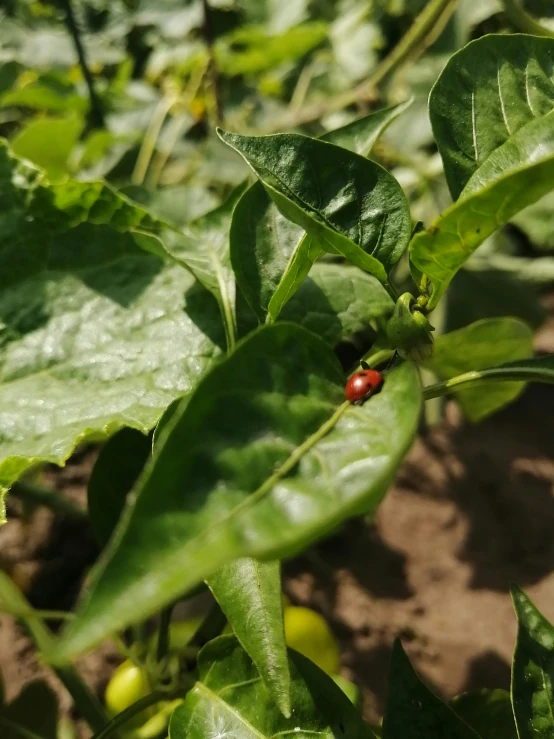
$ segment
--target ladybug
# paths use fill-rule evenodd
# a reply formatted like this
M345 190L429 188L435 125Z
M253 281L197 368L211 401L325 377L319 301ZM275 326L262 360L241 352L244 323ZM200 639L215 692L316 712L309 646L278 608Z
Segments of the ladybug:
M345 387L345 395L349 402L354 403L360 403L371 396L375 391L379 389L383 382L383 376L379 371L369 368L368 364L362 361L361 365L363 369L354 373L348 380Z

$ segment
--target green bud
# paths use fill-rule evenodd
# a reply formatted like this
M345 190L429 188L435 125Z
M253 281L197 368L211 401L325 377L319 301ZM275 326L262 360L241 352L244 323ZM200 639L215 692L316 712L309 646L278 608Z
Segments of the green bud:
M393 314L387 324L387 336L396 348L401 357L419 362L429 359L433 351L433 338L431 334L433 329L426 317L419 309L419 305L410 293L404 293L397 301Z

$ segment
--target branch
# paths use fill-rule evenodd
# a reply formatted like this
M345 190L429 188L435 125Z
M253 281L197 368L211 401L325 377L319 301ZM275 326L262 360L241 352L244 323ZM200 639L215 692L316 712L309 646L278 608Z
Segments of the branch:
M65 12L65 21L70 34L73 40L78 57L83 76L88 89L90 104L89 119L92 126L100 128L105 126L104 116L101 103L94 86L93 78L87 63L86 55L71 3L71 0L60 0Z

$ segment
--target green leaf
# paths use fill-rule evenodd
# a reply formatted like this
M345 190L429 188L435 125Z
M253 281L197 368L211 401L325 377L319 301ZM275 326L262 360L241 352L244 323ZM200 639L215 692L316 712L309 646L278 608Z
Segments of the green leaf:
M128 494L135 484L152 451L152 442L149 436L134 428L123 428L111 437L104 445L93 467L88 484L88 511L92 527L97 540L102 548L107 544L120 518Z
M220 306L228 338L228 347L232 348L236 331L235 306L235 278L230 264L229 241L229 229L234 208L247 183L243 183L234 190L223 205L201 217L187 227L182 234L167 232L164 244L169 254L189 269L202 285L215 296Z
M478 735L447 705L436 696L421 682L404 651L399 640L394 644L389 675L389 692L383 724L382 735L384 739L456 739L480 739Z
M394 303L382 285L372 276L348 265L318 263L313 266L309 276L303 282L299 289L286 305L281 314L281 319L296 322L320 336L332 346L336 346L339 341L348 339L358 332L367 331L370 322L374 319L390 315L394 308Z
M0 383L0 494L29 467L45 462L62 464L81 442L106 438L125 425L147 432L174 398L188 392L220 353L225 341L219 311L213 299L185 270L156 256L164 253L158 238L142 229L155 226L148 214L101 183L66 182L60 185L49 185L41 172L10 156L6 148L0 145L0 194L3 205L0 234ZM139 248L138 242L154 253Z
M454 200L458 197L472 176L493 152L513 138L521 128L532 121L537 122L554 109L554 40L516 34L512 35L490 35L472 42L450 58L433 89L429 101L429 110L435 137L444 165L447 180Z
M508 317L503 318L483 319L458 330L439 336L436 341L433 356L426 364L440 379L446 380L466 372L478 370L503 363L533 357L533 335L531 329L520 320ZM456 396L468 418L475 422L482 419L516 399L524 388L524 383L494 383L490 382L477 388L457 391Z
M47 171L50 176L57 176L68 172L69 167L68 162L70 155L78 141L84 126L83 118L75 116L56 118L40 117L27 123L11 140L12 151L17 155L30 160Z
M225 566L208 579L207 583L229 621L238 640L254 663L269 693L285 717L291 717L291 685L284 631L281 597L281 586L280 565L279 561L261 562L251 558L240 558Z
M126 624L147 615L210 576L229 561L245 556L268 559L287 556L329 532L346 518L377 508L414 437L419 415L421 395L417 370L408 362L388 373L382 391L359 408L344 402L344 376L331 349L322 340L298 326L282 322L259 330L243 341L232 354L206 376L188 402L179 405L168 434L161 432L158 453L135 489L136 501L97 569L94 582L76 620L70 624L54 658L61 661L69 658Z
M18 696L11 703L0 710L0 719L6 719L10 722L45 739L56 739L57 735L58 709L58 702L56 694L44 681L35 680L25 685ZM2 739L20 739L22 735L2 725Z
M358 739L370 739L373 735L349 700L331 678L300 654L290 651L292 699L292 713L290 718L284 717L272 700L253 663L234 637L218 637L201 650L198 661L199 677L183 703L172 715L169 731L170 739L214 739L226 735L235 739L260 739L289 736L301 739L350 737Z
M338 128L328 132L319 138L322 140L341 147L365 157L369 156L375 144L388 127L393 122L413 104L413 97L396 105L378 110Z
M512 597L518 621L518 634L512 668L512 683L511 687L512 701L519 739L551 739L554 733L554 629L522 591L516 587L512 587Z
M464 389L477 388L486 385L490 385L490 381L501 382L538 382L548 384L554 384L554 355L548 355L525 360L521 360L493 367L489 367L476 371L467 372L444 382L426 387L423 394L426 400Z
M327 24L323 22L310 22L291 28L279 35L269 35L262 27L252 26L244 26L220 39L215 47L215 55L219 71L229 77L259 73L289 61L293 61L302 57L322 42L327 36Z
M459 200L438 217L429 229L416 234L411 244L410 257L412 264L429 278L433 287L429 308L435 306L456 272L483 241L502 225L506 223L519 211L538 200L554 187L554 110L551 113L527 123L504 144L494 151L468 182Z
M322 252L321 247L300 228L282 215L260 182L256 182L244 194L236 206L231 226L230 237L231 259L237 282L250 306L261 321L275 321L286 303L299 287ZM380 135L411 104L409 100L398 105L365 116L345 126L329 132L321 138L326 141L367 157Z
M495 689L463 694L455 698L451 704L456 713L484 739L518 739L509 693L503 690Z
M386 276L405 250L411 231L410 217L406 199L397 181L382 167L340 147L296 134L277 134L272 136L250 137L218 131L222 140L241 154L260 179L272 199L285 217L300 226L327 251L338 252L355 264L385 282Z

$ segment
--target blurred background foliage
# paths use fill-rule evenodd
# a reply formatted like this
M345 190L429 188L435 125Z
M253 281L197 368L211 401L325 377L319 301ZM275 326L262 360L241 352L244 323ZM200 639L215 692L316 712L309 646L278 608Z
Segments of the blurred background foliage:
M427 112L427 96L445 61L464 44L487 33L523 31L510 9L515 4L541 25L545 34L554 34L554 4L549 0L452 0L440 21L388 74L381 76L382 65L430 2L422 0L222 0L74 0L3 0L0 4L0 135L8 138L14 151L44 168L51 180L68 176L86 180L104 178L166 220L181 227L216 207L248 174L244 163L215 137L216 124L243 133L266 133L281 130L296 130L316 136L370 111L413 98L412 106L392 124L372 155L395 174L410 198L413 220L428 223L450 203ZM439 329L455 328L486 316L512 314L538 327L545 315L538 298L554 281L554 198L551 194L489 240L454 280L445 309L435 319ZM407 279L407 265L400 263L396 278Z

